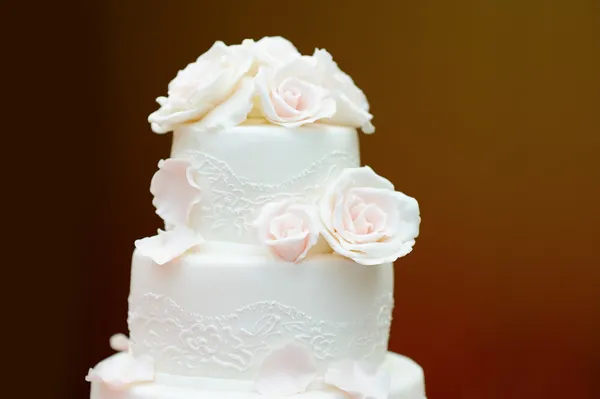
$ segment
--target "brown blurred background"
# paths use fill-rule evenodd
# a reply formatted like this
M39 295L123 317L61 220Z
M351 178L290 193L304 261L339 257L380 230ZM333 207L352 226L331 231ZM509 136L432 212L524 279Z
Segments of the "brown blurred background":
M5 329L15 335L8 346L11 370L24 381L18 398L87 399L89 386L83 379L88 368L110 353L107 340L112 333L125 332L130 260L134 240L153 233L160 224L152 206L148 186L158 160L168 156L171 135L155 136L145 120L174 74L218 39L230 44L267 35L284 35L307 54L317 47L327 48L370 98L377 134L361 137L362 161L393 181L399 189L419 199L423 215L422 232L414 252L397 264L397 303L390 349L415 358L425 369L428 395L430 399L600 398L600 4L599 0L363 1L193 1L108 0L84 2L22 4L20 24L5 13L5 39L18 56L3 61L13 71L7 75L7 96L18 113L3 115L17 124L10 137L24 143L4 147L5 159L19 158L4 171L24 212L9 212L8 226L19 231L7 252L18 256L4 280L11 298ZM22 272L18 285L7 278ZM21 223L30 216L36 223Z

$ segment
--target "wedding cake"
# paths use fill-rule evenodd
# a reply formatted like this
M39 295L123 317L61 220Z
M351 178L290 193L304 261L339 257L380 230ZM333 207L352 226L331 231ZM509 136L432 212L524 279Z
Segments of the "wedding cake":
M160 108L148 117L154 133L174 132L170 158L161 160L149 186L157 213L165 222L156 235L136 241L132 264L128 319L129 337L119 334L109 340L116 353L88 372L92 399L227 399L293 396L308 399L425 399L423 370L410 359L387 351L393 304L393 262L411 252L420 224L418 201L394 189L392 183L360 163L357 128L368 134L375 131L365 95L323 49L303 57L289 41L276 36L229 46L217 41L207 52L178 73L168 86L168 95L157 99Z

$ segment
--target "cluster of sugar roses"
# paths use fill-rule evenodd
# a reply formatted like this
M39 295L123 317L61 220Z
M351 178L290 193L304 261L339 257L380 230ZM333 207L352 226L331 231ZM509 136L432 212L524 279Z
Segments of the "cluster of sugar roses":
M396 260L411 251L419 232L420 217L418 204L415 199L395 190L391 182L378 175L369 166L355 168L347 168L331 183L317 203L297 202L291 199L265 204L254 221L258 242L266 247L279 258L291 262L301 262L322 237L336 253L364 265L375 265ZM165 221L166 231L159 231L157 236L136 241L136 246L143 255L151 257L157 264L164 264L202 243L202 238L187 225L192 207L201 200L201 191L193 179L192 166L188 159L171 159L160 161L159 169L153 177L150 190L153 194L157 214Z
M351 399L388 399L390 393L391 381L389 373L368 363L349 360L334 363L323 373L318 373L312 354L306 347L291 343L270 353L264 360L253 382L253 390L264 396L277 397L304 393L313 387L322 385L342 391ZM129 351L130 341L124 334L117 334L110 339L112 349L119 353L102 362L94 369L89 370L86 381L100 383L115 391L124 391L137 384L155 382L155 369L153 357L147 355L135 356Z
M168 96L156 98L161 107L149 116L149 121L155 133L166 133L183 124L194 124L200 129L210 130L223 129L241 124L249 118L260 118L271 123L289 127L295 127L309 123L324 123L361 128L366 133L374 132L366 97L349 76L340 69L327 51L317 48L312 56L302 56L289 41L280 37L266 37L256 42L249 39L238 45L228 46L218 40L206 53L178 73L168 86Z

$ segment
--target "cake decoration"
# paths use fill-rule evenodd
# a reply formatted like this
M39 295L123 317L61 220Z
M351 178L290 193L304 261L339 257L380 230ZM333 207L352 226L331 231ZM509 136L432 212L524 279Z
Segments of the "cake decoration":
M124 351L128 351L130 347L130 343L129 339L126 335L122 334L116 334L112 336L111 335L109 342L112 349L119 352Z
M185 159L167 159L160 161L158 165L159 169L154 175L151 182L150 190L154 197L153 204L156 208L156 212L164 221L166 225L170 227L185 226L187 225L190 212L193 206L201 200L201 193L200 189L194 181L190 161Z
M255 387L260 394L268 396L280 396L291 395L305 392L309 386L316 378L317 372L312 354L306 347L295 344L288 344L282 348L272 351L263 363L256 378Z
M328 52L318 48L311 56L301 55L289 41L280 37L266 37L256 42L247 38L242 44L228 46L219 40L205 53L178 73L168 86L168 95L156 98L160 108L151 114L148 119L155 133L166 133L186 124L194 124L197 128L209 131L229 128L244 123L249 115L262 119L266 122L288 127L295 127L314 122L360 128L366 133L373 133L375 129L371 123L372 116L369 112L369 105L363 92L356 86L351 78L338 67Z
M348 359L331 365L322 374L317 371L311 351L306 346L290 343L279 349L273 350L264 361L260 369L255 382L255 388L259 394L272 397L292 395L302 393L312 389L324 386L334 387L344 392L352 399L389 399L391 382L389 373L364 361L359 362Z
M320 223L315 205L295 203L292 199L273 203L267 203L262 209L253 225L257 228L259 240L280 258L289 262L297 262L303 259L311 248L316 244L319 237Z
M369 166L358 168L346 168L340 176L327 187L324 196L320 202L320 215L324 228L321 232L335 252L364 265L376 265L388 262L393 262L411 251L419 232L420 217L418 204L415 199L395 190L391 182L375 173Z
M257 229L260 240L282 259L291 262L297 262L303 259L311 247L317 243L319 234L322 234L333 250L340 255L347 257L363 265L376 265L387 262L392 262L410 253L418 235L420 220L418 203L415 199L395 190L391 182L375 173L369 166L358 168L348 168L343 170L341 174L327 189L323 197L318 202L320 221L315 218L315 207L310 204L295 203L291 200L266 204L254 224Z
M122 348L124 343L128 340L124 335L119 334L112 337L110 341L112 347L119 352L98 364L95 368L91 368L85 378L86 381L93 382L106 385L109 389L117 391L122 391L137 383L153 381L155 376L154 359L148 355L134 356Z
M255 79L256 89L260 103L262 113L269 122L291 128L333 117L336 112L336 102L331 91L325 88L324 74L320 73L319 66L314 58L308 57L299 57L279 68L261 67Z
M325 374L324 381L326 384L337 387L348 394L351 399L388 399L390 395L391 378L389 373L364 362L350 361L344 361L329 367Z
M187 226L174 228L173 230L164 231L159 229L157 235L140 239L135 241L135 246L140 253L152 259L155 264L162 265L167 264L203 242L203 238Z

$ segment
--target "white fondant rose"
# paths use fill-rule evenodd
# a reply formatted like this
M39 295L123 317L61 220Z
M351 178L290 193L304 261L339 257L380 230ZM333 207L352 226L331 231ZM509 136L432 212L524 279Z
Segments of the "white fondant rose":
M295 203L290 200L280 202L268 203L263 207L254 224L258 232L259 240L273 251L279 257L290 262L297 262L303 259L311 248L316 244L319 236L319 225L317 213L315 207L308 205Z
M345 169L335 182L328 187L320 203L320 215L323 226L322 234L334 251L363 265L374 265L393 261L407 254L411 251L419 232L420 217L418 204L415 199L395 190L391 182L375 173L369 166Z
M355 127L359 127L367 134L374 133L375 129L371 122L372 116L369 112L369 104L366 97L361 89L356 86L352 78L341 70L327 51L322 49L316 49L313 55L317 63L320 73L326 78L324 84L326 88L330 90L336 101L336 113L326 123Z
M295 127L332 117L336 111L336 104L329 90L323 87L323 77L316 68L315 58L303 56L295 59L277 68L267 67L261 67L256 77L255 85L259 101L260 111L265 118L272 123L288 127Z
M168 97L159 97L156 101L162 106L148 117L154 132L159 133L169 132L181 124L196 123L203 129L211 129L234 126L239 124L245 120L252 107L253 83L252 79L246 76L253 64L254 58L247 45L227 46L218 40L210 49L196 60L178 73L168 86Z

